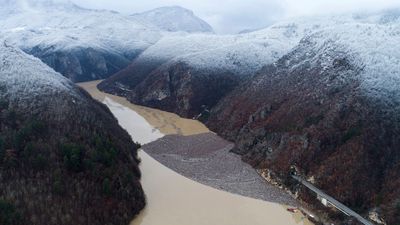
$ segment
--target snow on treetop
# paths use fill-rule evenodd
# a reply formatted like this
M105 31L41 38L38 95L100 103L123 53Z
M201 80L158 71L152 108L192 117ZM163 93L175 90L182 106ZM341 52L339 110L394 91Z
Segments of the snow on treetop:
M130 49L144 49L157 41L163 34L158 30L150 29L141 23L133 20L120 14L109 11L88 10L84 9L71 10L69 7L50 10L46 10L46 7L32 7L28 10L24 10L14 13L15 7L12 7L0 6L1 11L8 11L9 13L2 13L0 22L0 26L7 39L23 49L29 49L37 46L50 47L55 50L60 49L67 49L74 48L78 46L105 49L111 52L117 51L124 52Z
M303 40L303 44L299 45L297 50L300 50L300 55L293 54L298 57L309 56L306 60L297 61L297 58L289 58L287 64L291 66L294 70L304 63L311 64L313 68L320 64L324 69L330 68L333 64L334 60L344 58L355 68L360 69L360 74L353 78L360 81L360 93L374 99L393 101L400 105L400 49L396 47L400 45L400 23L396 22L382 23L380 19L370 18L357 19L350 22L338 24L322 28L306 36Z
M318 23L311 19L303 19L303 21L285 21L259 31L237 35L192 34L177 34L164 37L155 44L142 53L137 60L145 62L150 60L172 63L183 61L194 67L201 69L226 70L239 74L252 74L266 64L272 63L288 52L299 43L302 37L308 33L313 32L321 27L325 27L332 22L328 18Z
M323 45L323 39L328 39L333 41L343 48L341 49L352 56L352 63L363 69L361 75L361 87L365 93L371 97L380 98L389 98L400 103L400 49L396 46L400 45L400 23L384 24L373 24L355 23L324 30L320 35L319 44Z
M112 11L84 9L72 3L68 0L0 0L0 21L0 27L7 39L23 49L30 49L37 46L54 50L63 49L71 49L79 47L102 49L111 52L126 52L130 50L143 50L155 43L162 37L170 33L164 30L172 30L158 23L164 22L171 27L177 26L172 31L206 31L209 25L192 14L187 10L182 8L178 10L174 8L163 8L134 16L126 16ZM151 18L152 13L157 13L157 18Z
M361 15L350 14L331 16L307 17L291 19L277 23L267 28L253 32L236 35L222 35L204 34L176 35L164 37L140 55L138 60L144 61L153 60L169 62L165 64L172 64L178 62L185 62L195 67L203 69L216 69L227 70L241 74L251 74L265 65L272 63L287 53L296 46L303 38L319 32L326 31L321 40L329 38L335 39L335 37L330 37L334 34L343 33L342 38L337 38L344 43L348 40L350 44L354 42L354 44L365 44L364 48L373 43L366 43L367 40L379 43L383 41L380 36L379 32L375 34L372 30L369 31L372 36L368 38L368 29L364 27L372 27L370 29L379 29L374 27L378 27L386 32L387 36L392 38L391 45L396 46L394 42L397 38L398 22L397 11L387 11L378 13ZM362 46L353 46L354 50ZM366 53L365 58L370 54ZM355 38L363 40L353 40Z
M73 94L71 91L73 87L72 83L67 79L53 70L36 58L25 53L19 49L9 45L5 42L1 40L0 45L0 87L6 89L6 93L10 101L14 102L32 99L38 96L44 96L42 95L50 96L54 93L67 92Z

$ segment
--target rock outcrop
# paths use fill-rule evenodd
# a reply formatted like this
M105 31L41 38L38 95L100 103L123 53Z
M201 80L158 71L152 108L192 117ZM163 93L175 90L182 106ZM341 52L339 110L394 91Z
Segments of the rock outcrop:
M177 63L166 67L160 67L148 75L144 81L139 84L131 94L127 96L128 100L136 104L157 108L178 114L187 118L193 118L203 113L204 114L220 100L224 96L235 88L240 82L242 78L232 73L225 71L220 72L199 70L184 63Z

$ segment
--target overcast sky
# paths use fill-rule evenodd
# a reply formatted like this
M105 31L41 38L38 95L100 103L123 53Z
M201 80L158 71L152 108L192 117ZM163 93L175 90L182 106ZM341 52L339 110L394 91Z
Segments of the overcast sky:
M400 7L400 0L72 0L78 5L89 8L106 9L115 10L127 14L149 10L157 7L177 5L193 10L196 15L200 17L213 26L217 33L234 33L246 29L252 29L264 27L285 18L307 15L335 13L343 13L351 11L372 11L395 7Z

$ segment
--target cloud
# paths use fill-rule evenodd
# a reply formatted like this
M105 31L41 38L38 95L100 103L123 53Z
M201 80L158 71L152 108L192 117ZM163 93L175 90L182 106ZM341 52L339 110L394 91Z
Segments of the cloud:
M283 0L282 5L285 9L286 17L291 17L308 15L323 14L335 14L353 12L367 12L383 10L389 8L400 7L400 0Z
M126 14L130 14L144 11L163 6L178 5L192 10L200 17L213 26L218 33L234 33L246 29L253 29L268 26L274 22L285 18L308 15L342 13L357 11L370 11L386 9L387 8L400 7L400 0L218 0L139 0L71 0L75 3L84 7L102 9L109 9L118 11Z

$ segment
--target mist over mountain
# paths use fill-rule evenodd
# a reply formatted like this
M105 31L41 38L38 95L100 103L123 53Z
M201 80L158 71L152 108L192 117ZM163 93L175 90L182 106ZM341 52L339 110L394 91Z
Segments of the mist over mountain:
M144 12L131 15L132 18L148 23L152 24L159 28L163 30L172 32L183 31L191 33L196 32L213 32L213 28L208 24L204 21L194 15L193 11L177 6L170 7L163 7Z

